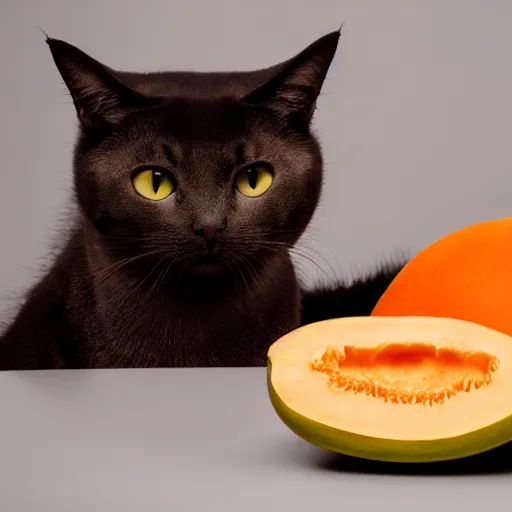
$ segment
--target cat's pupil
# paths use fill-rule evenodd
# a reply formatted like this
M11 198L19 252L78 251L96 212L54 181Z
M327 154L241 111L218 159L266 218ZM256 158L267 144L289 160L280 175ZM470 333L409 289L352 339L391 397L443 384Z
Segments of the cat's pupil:
M163 178L162 172L157 170L153 170L152 173L152 186L154 193L157 193Z
M253 189L255 189L257 184L258 173L257 169L248 169L247 172L248 182L249 186Z

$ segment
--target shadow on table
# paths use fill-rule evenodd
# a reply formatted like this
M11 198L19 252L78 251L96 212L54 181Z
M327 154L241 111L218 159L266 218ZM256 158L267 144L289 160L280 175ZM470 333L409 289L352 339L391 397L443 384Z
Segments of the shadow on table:
M512 473L512 443L508 444L486 452L472 456L450 461L426 463L390 463L373 461L335 454L321 450L317 452L307 452L311 458L310 463L319 469L348 473L381 474L415 476L421 475L430 476L438 476L445 475L458 476Z

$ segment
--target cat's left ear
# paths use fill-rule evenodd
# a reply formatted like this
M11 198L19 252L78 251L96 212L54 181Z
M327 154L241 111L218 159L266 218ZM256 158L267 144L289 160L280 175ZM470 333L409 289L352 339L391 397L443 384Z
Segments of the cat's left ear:
M122 120L129 112L146 107L151 106L155 100L138 93L120 81L110 69L72 45L63 41L47 37L47 42L58 70L70 93L80 122L84 128L104 128L115 124Z
M336 52L340 36L340 31L335 31L317 40L293 58L276 67L276 71L261 84L244 98L246 103L264 105L282 116L297 128L305 128L311 121L315 108L317 99L322 87L329 68Z

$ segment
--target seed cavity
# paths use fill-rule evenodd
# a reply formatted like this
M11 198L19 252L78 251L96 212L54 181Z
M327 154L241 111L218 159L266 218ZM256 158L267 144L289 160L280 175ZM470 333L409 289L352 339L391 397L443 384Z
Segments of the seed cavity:
M496 356L478 351L463 351L450 347L437 347L432 344L419 342L403 343L389 343L368 348L355 347L347 345L340 349L330 346L326 348L323 354L310 362L310 369L326 376L327 384L331 388L356 394L362 394L396 404L431 406L444 403L460 392L469 392L490 385L493 375L499 368L499 361Z

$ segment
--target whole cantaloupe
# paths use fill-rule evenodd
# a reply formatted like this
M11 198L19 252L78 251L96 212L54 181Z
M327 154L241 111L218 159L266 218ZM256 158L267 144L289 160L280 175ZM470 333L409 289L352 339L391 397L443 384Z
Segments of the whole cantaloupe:
M454 318L474 322L497 330L512 335L512 217L508 217L474 224L444 236L420 252L408 262L391 283L374 308L371 316L430 316Z

